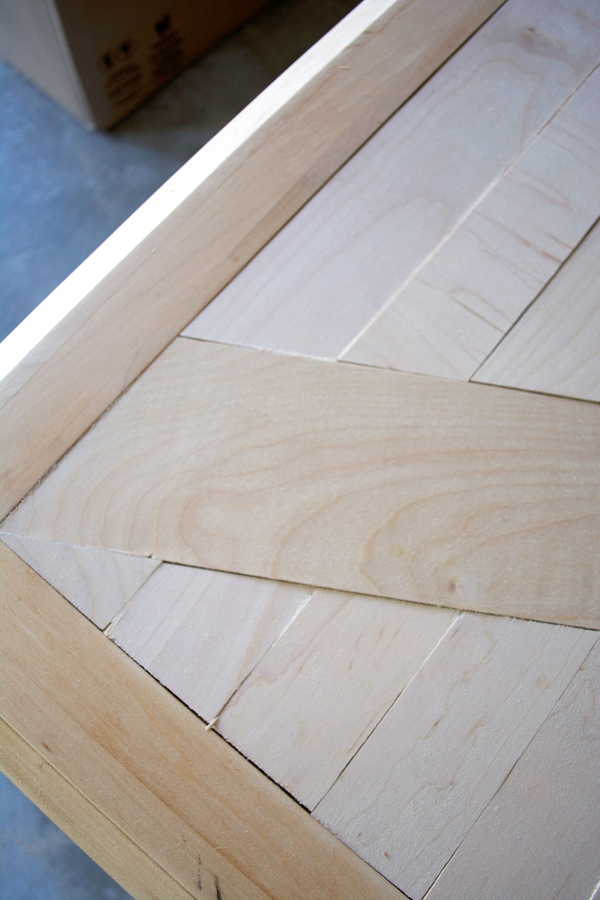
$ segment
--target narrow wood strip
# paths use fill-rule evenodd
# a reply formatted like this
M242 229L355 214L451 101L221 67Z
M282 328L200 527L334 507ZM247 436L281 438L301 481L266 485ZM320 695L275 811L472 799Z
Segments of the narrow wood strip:
M221 709L313 593L314 589L226 573L163 564L138 592L122 615L107 633L118 645L207 722L213 721Z
M559 0L510 0L326 185L185 331L186 336L327 358L337 358L449 233L600 61L600 9L595 0L577 0L567 6ZM570 191L580 197L583 186L574 187L567 182ZM499 233L487 238L497 245ZM471 359L467 377L477 365Z
M311 810L318 803L436 645L457 614L453 611L373 598L319 590L278 641L273 646L223 711L216 727L223 736Z
M596 644L560 700L496 795L470 832L427 896L427 900L465 900L465 886L477 900L523 900L546 900L552 896L565 900L581 900L597 896L595 889L600 879L600 645Z
M190 900L194 895L188 892L127 837L78 790L0 718L0 768L23 793L126 890L138 900Z
M177 339L2 525L8 532L154 556L168 561L388 597L599 628L600 464L600 408L591 404L483 386L182 339Z
M13 535L2 535L3 542L98 627L104 629L126 604L160 564L159 560L77 546L45 540L39 540Z
M594 228L546 289L499 345L472 379L482 383L498 384L596 401L600 401L600 222Z
M351 361L446 377L469 378L522 312L529 305L600 215L600 68L587 81L432 258L343 358ZM569 303L564 308L561 335L566 327L577 334L577 314ZM568 358L578 371L582 364L578 348ZM597 333L589 336L589 347L600 345ZM528 345L526 365L531 365ZM539 321L532 328L536 334Z
M598 633L544 624L465 614L452 628L313 813L355 851L416 900L422 898L505 779L597 641ZM463 880L461 896L480 896Z
M198 885L198 856L204 872L219 879L223 897L239 900L342 900L397 898L403 895L324 829L283 792L229 746L111 642L4 545L0 546L2 585L2 615L3 719L32 747L154 861L195 897L203 898Z
M230 124L139 212L55 296L55 300L37 316L44 337L40 341L36 326L27 335L8 351L9 367L24 349L31 350L1 382L1 400L3 428L0 517L7 513L175 336L385 120L501 4L502 0L369 0L354 11Z

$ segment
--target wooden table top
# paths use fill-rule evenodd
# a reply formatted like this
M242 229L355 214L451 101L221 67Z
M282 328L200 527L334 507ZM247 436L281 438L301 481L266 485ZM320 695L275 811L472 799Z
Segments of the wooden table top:
M46 443L57 465L12 476L18 504L0 526L8 584L7 680L14 691L3 716L9 771L35 791L55 782L55 816L80 806L72 790L88 797L83 828L94 834L91 851L105 863L117 827L124 843L112 872L137 896L170 896L347 898L590 900L600 880L600 13L594 0L507 0L298 210L261 248L249 246L232 278L221 266L222 289L183 330L193 299L178 313L181 291L170 282L179 335L153 350L142 299L152 304L152 275L147 272L135 319L107 354L149 355L127 381L117 373L98 413L77 413L73 440L62 427ZM189 296L202 294L206 250L182 264ZM31 385L22 367L7 388L10 405ZM65 380L55 388L75 410L77 386ZM353 58L341 56L335 71L351 71Z

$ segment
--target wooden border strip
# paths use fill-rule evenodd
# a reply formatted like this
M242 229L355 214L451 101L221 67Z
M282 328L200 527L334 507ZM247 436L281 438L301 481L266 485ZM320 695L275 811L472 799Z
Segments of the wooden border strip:
M127 837L79 791L0 718L0 767L10 780L112 877L128 891L141 900L191 900L193 895L184 889L145 854L132 840Z
M177 882L180 896L214 897L217 878L223 898L239 900L394 900L404 896L325 829L284 792L222 740L118 648L13 553L2 544L2 664L4 695L1 718L54 770L81 793L70 796L82 821L99 813L98 826L114 836L121 832L129 842L122 852L136 855L136 896L156 896L156 865ZM60 809L67 825L66 786L49 772L44 781L47 805ZM36 794L37 774L24 764L20 771L27 791ZM77 821L70 830L79 837ZM101 836L89 849L101 846ZM119 877L117 863L110 870Z
M29 348L30 352L3 379L0 391L4 440L0 518L6 514L183 328L390 115L504 2L499 0L366 0L275 82L180 171L61 286L38 314L3 346L4 371Z

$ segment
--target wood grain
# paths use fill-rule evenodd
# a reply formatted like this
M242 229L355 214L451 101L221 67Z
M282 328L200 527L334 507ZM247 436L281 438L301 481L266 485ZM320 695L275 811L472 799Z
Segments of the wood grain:
M0 516L5 515L181 330L382 123L389 117L500 4L503 0L369 0L354 11L241 113L66 282L6 347L6 361L0 395L3 425Z
M600 401L600 224L597 224L553 280L499 345L472 379L484 383L498 384L596 401Z
M352 158L222 292L184 332L186 336L327 358L337 358L449 234L600 60L600 9L595 0L579 0L567 6L559 0L511 0ZM478 364L471 361L469 376ZM494 333L492 348L500 335Z
M90 547L81 547L45 540L39 540L4 534L0 539L97 626L103 630L126 604L160 564L160 560L98 550Z
M342 900L396 898L402 895L312 819L307 813L220 738L122 652L15 555L2 544L2 659L3 681L2 719L128 838L194 897L215 896L215 876L225 900Z
M436 645L457 614L452 611L374 598L318 590L279 640L272 647L220 715L217 731L311 810L318 803Z
M111 627L108 634L118 645L207 722L217 717L221 709L284 630L313 592L310 588L225 573L164 564L138 592L124 612Z
M13 783L113 878L137 900L190 900L194 895L183 888L133 842L127 837L79 791L0 718L0 768Z
M427 900L463 900L467 883L470 892L480 900L522 900L546 900L551 897L572 900L598 896L594 890L600 880L600 645L596 645L504 783L427 895Z
M522 312L530 304L600 215L600 68L584 84L454 232L344 356L345 360L446 377L468 379ZM571 309L563 317L571 323Z
M458 620L316 809L316 817L414 900L422 898L497 791L597 641L598 633L538 623L466 614ZM462 896L467 884L471 896L480 896L463 879Z
M370 368L324 362L178 338L4 523L3 531L156 557L169 561L349 591L600 628L598 548L600 544L600 408L591 404Z

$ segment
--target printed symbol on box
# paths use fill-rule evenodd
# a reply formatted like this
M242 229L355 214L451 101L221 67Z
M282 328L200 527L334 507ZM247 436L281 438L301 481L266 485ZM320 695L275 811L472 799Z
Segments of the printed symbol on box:
M162 19L155 23L155 29L156 33L160 36L166 33L172 26L172 17L170 14L166 14Z
M115 57L112 51L107 51L101 55L99 62L99 67L102 72L109 72L115 67L116 63Z
M133 41L129 39L122 41L119 47L118 54L120 61L125 61L131 58L134 54L137 48Z

